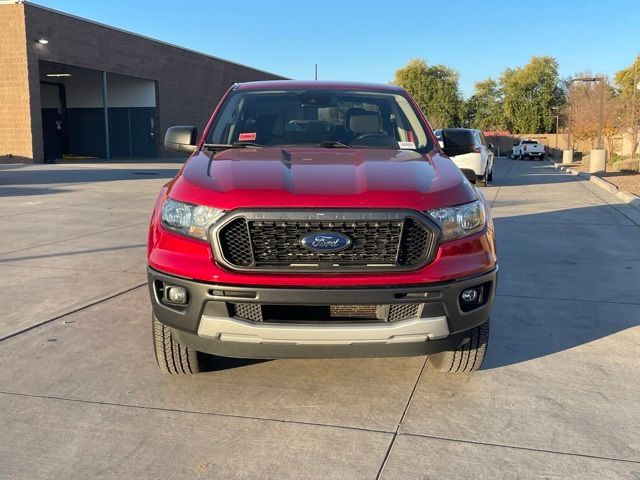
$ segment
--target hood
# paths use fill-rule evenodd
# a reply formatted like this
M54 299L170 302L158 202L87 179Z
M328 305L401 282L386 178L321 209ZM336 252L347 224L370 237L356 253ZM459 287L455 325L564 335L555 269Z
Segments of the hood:
M169 195L177 200L227 209L242 207L335 207L358 208L364 207L425 209L471 201L475 198L475 192L450 160L437 154L425 156L410 150L319 148L297 148L256 148L230 149L214 155L209 152L198 152L189 160L171 186Z

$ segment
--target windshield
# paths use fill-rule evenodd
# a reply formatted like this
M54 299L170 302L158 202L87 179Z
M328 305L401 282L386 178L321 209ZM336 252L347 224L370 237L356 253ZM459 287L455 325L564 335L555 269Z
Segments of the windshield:
M425 152L433 148L430 139L411 104L403 95L394 93L311 89L305 90L275 91L271 90L253 91L235 91L230 94L211 128L207 138L208 144L225 144L248 143L271 147L294 146L310 146L364 148L413 149Z

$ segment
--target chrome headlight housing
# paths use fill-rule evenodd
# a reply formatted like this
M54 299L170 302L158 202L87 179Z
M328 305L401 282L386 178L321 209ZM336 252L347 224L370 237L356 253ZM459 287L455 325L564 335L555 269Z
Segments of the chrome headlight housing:
M162 224L165 228L199 239L207 240L207 234L209 229L225 212L224 210L212 207L195 205L167 199L163 205L162 210Z
M440 226L442 233L441 241L449 241L467 236L483 230L486 225L487 217L484 202L477 200L470 203L457 206L436 209L425 212Z

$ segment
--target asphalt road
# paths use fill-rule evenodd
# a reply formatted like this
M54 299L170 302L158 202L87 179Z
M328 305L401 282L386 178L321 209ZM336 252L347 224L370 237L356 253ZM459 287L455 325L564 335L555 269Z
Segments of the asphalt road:
M0 169L0 305L0 479L206 478L233 479L576 478L640 478L640 213L597 188L540 162L496 161L495 183L483 191L492 204L498 239L501 269L487 360L482 371L467 375L446 375L431 370L423 357L383 359L249 361L223 360L216 371L194 376L165 376L155 366L150 335L150 309L145 288L146 225L159 186L175 173L178 164L58 165Z

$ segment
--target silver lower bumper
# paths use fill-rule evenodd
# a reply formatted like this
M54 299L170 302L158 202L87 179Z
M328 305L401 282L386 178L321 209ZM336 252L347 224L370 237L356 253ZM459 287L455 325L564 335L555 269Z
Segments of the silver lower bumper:
M223 318L202 316L198 330L198 336L218 340L222 342L254 344L307 345L336 345L416 343L445 338L450 334L446 316L427 318L416 318L387 324L371 323L340 325L342 324L313 324L303 325L258 323L229 318Z

